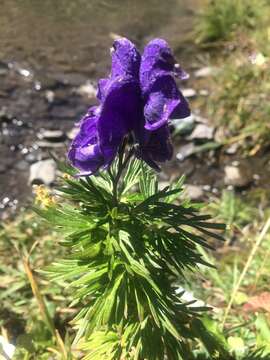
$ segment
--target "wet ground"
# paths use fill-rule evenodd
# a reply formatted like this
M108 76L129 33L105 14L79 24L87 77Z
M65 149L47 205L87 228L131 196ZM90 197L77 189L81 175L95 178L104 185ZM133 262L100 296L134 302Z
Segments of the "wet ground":
M0 210L3 214L25 203L31 194L30 175L31 166L41 160L50 158L49 151L53 151L60 157L64 155L71 137L70 130L89 105L94 103L95 84L98 78L108 73L110 60L109 49L115 35L127 36L141 48L152 37L162 37L168 40L174 49L177 58L191 74L198 65L192 46L188 47L186 41L193 26L194 12L199 0L175 0L162 1L158 0L93 1L81 0L72 1L62 0L25 1L2 0L0 18ZM205 191L216 192L224 185L224 164L234 162L236 167L237 154L225 155L217 149L210 152L176 158L167 168L162 180L166 181L183 173L187 175L188 183L198 185ZM251 164L244 164L243 177L247 177L250 184L269 174L269 162L264 159L263 167L249 175L245 173ZM176 156L185 143L205 143L205 138L189 140L182 136L176 139ZM206 141L215 142L214 134ZM187 83L181 85L187 88L191 85ZM50 130L62 130L56 133ZM265 173L260 169L268 169ZM255 159L255 166L259 166Z

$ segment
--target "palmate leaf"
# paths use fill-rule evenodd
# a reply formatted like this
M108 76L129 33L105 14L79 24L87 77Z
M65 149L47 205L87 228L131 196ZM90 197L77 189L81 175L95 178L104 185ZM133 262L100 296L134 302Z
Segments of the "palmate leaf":
M78 306L79 310L73 322L77 332L74 342L79 344L86 353L85 359L96 360L144 359L153 360L162 360L166 357L171 360L180 359L195 359L192 353L188 353L191 343L196 339L204 343L210 354L216 350L222 353L222 347L201 323L199 317L204 308L194 308L183 302L180 296L175 294L175 284L179 282L184 283L188 272L197 270L199 265L208 265L196 248L198 244L207 248L211 248L207 241L208 237L220 239L217 231L223 229L223 225L211 223L209 216L199 214L199 207L179 198L183 185L183 177L178 183L159 190L156 175L140 160L130 161L126 169L121 169L121 165L130 159L127 155L112 165L110 172L102 172L96 176L81 178L63 178L58 195L64 199L49 207L35 211L66 235L62 245L67 246L67 255L65 259L58 260L46 269L46 274L54 281L67 281L73 295L72 306ZM192 324L200 324L200 328L196 330ZM118 176L122 170L124 176Z

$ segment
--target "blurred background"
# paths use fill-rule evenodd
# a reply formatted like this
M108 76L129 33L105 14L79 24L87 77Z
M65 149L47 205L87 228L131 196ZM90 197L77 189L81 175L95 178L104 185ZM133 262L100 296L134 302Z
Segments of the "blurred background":
M1 76L0 89L1 162L0 169L0 206L2 210L17 207L20 203L24 203L31 191L31 183L43 182L50 186L55 177L50 162L41 162L39 171L35 164L50 157L48 151L56 151L60 155L65 153L69 140L75 135L71 131L75 122L79 120L89 106L95 103L96 85L98 78L106 76L110 70L110 48L116 36L126 36L136 43L140 49L153 37L165 37L176 51L177 58L184 63L184 53L191 50L192 45L184 46L183 42L192 26L196 2L172 0L165 2L156 0L144 1L116 1L80 0L76 1L60 0L56 2L52 0L38 1L1 1L0 29L0 72ZM44 179L44 174L48 175L51 171L51 177Z
M52 339L42 320L21 262L22 254L29 252L33 244L37 244L31 256L33 269L39 268L50 262L59 252L55 245L60 235L50 231L28 210L33 198L32 185L43 184L53 189L58 172L50 153L64 160L68 145L75 134L74 124L85 112L88 107L96 103L95 97L97 80L110 72L109 49L115 36L126 36L135 43L141 51L151 38L161 37L167 40L173 49L176 59L190 75L189 79L178 85L191 104L192 115L183 121L173 121L171 129L175 150L173 161L165 165L160 177L162 187L182 175L186 176L185 194L193 201L203 201L206 205L205 211L219 221L226 223L225 244L219 244L215 255L204 254L214 263L219 262L218 272L205 270L205 274L191 287L195 295L215 307L214 317L220 322L227 310L225 325L229 345L238 358L244 359L249 349L264 347L264 355L270 352L270 326L269 322L270 302L269 278L270 262L270 237L265 235L259 245L255 244L270 214L270 121L270 0L110 0L0 0L0 219L0 274L2 279L0 286L0 325L5 336L18 346L27 359L49 359L53 354L45 350L52 345ZM67 307L69 301L68 294L60 290L59 286L49 286L46 279L39 277L40 287L52 315L65 335L71 331L67 325L73 311ZM255 247L242 282L237 285L237 281ZM227 307L231 299L233 307Z

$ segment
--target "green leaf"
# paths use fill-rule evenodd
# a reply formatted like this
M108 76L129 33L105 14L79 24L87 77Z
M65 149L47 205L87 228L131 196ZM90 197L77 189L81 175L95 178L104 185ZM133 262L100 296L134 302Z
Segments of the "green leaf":
M142 169L141 162L140 160L136 159L134 161L130 161L126 172L124 176L120 191L120 193L122 196L126 194L131 188L139 182L140 177Z

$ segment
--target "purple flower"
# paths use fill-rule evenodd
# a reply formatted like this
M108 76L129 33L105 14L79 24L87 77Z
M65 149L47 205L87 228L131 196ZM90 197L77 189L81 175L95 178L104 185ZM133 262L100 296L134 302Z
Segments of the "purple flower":
M129 133L133 133L137 146L136 155L144 160L151 166L158 169L156 162L162 162L171 159L173 151L168 126L169 118L182 118L189 116L190 112L187 102L177 87L173 76L185 77L186 75L176 64L169 46L164 40L156 39L150 42L145 48L141 59L140 55L135 46L129 40L122 38L114 42L112 52L112 67L110 77L99 80L97 97L100 102L99 106L91 108L81 121L79 133L72 142L68 157L72 164L81 171L78 175L87 175L95 173L99 169L108 167L115 157L124 137Z
M89 175L94 173L100 168L105 168L111 164L124 137L127 134L132 130L137 119L141 117L139 113L141 108L140 99L139 73L140 59L140 55L133 44L128 39L121 39L114 42L114 46L112 50L112 69L109 78L99 80L97 97L100 102L99 106L90 108L79 124L80 130L78 134L73 141L69 150L68 157L73 166L80 170L79 175Z
M151 166L158 169L156 162L163 162L171 159L173 152L168 125L169 118L183 118L189 116L190 112L188 104L175 83L174 76L178 76L182 79L188 77L180 68L176 62L170 49L166 41L159 39L155 39L148 44L145 48L142 57L140 69L140 83L143 101L144 125L144 129L139 132L138 139L140 146L140 157L144 160Z

